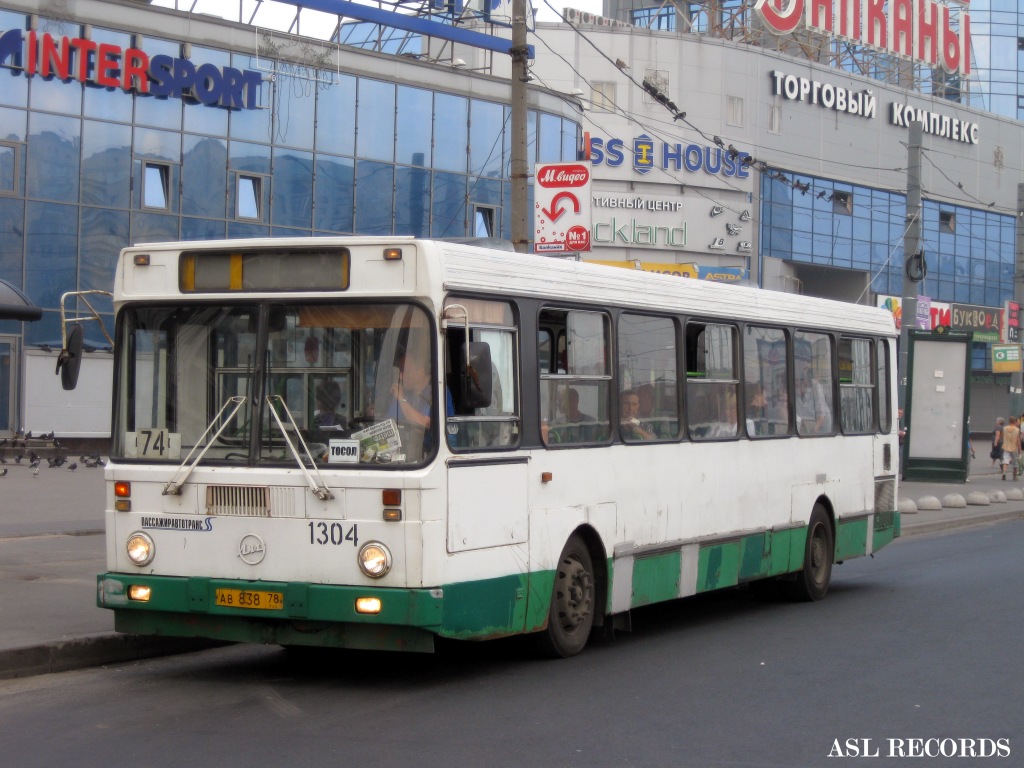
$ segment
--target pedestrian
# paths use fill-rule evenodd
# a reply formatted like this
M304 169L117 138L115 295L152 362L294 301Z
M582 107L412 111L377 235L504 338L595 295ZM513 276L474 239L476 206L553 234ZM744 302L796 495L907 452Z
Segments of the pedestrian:
M1003 417L997 418L995 428L993 432L992 443L990 454L992 461L992 467L996 467L998 462L1001 461L1003 446L1003 426L1005 422Z
M1011 415L1009 424L1002 431L1003 454L1002 459L1002 480L1006 480L1007 465L1012 466L1012 479L1016 482L1018 475L1018 459L1021 448L1021 433L1018 424L1018 417Z

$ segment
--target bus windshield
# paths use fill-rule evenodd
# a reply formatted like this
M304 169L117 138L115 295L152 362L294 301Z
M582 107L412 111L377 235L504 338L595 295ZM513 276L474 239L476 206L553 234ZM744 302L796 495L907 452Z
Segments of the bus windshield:
M206 304L127 306L119 316L113 456L119 459L174 463L193 453L206 464L295 466L296 454L287 446L290 441L304 460L335 467L421 463L430 457L437 443L434 353L429 315L421 307L406 303L358 303L338 304L255 302L219 305Z

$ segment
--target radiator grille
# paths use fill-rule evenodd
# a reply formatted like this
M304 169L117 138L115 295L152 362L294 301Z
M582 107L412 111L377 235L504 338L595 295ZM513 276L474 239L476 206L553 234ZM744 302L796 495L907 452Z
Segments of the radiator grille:
M271 517L271 488L267 487L235 486L207 486L206 493L207 515L223 516Z

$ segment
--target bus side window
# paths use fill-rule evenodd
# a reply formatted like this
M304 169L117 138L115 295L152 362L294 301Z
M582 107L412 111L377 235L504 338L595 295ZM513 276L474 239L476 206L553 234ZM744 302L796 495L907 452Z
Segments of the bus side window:
M738 433L738 383L735 327L725 325L697 323L688 323L686 329L687 409L690 438L697 440L736 437Z
M867 339L841 337L839 343L840 407L840 425L844 433L867 433L875 431L874 400L875 391L874 358L871 340Z
M786 331L780 329L747 325L743 334L745 419L748 437L762 437L786 435L790 432L790 413L788 395L788 381L789 355Z
M515 363L517 335L512 309L508 303L454 297L446 301L447 305L459 304L469 312L469 340L470 372L466 375L466 327L460 323L450 325L446 330L444 361L447 387L452 407L446 415L446 431L448 445L454 449L508 448L516 443L519 435L519 421ZM545 336L542 332L538 344L543 347Z
M619 389L620 409L620 434L624 442L676 439L679 431L679 407L677 395L676 323L670 318L623 314L619 319L618 329ZM635 414L625 412L626 404L635 401Z
M611 367L609 359L609 319L605 313L577 310L545 309L540 316L540 326L549 330L555 342L555 368L545 372L541 367L541 435L546 444L579 444L606 443L610 437L610 417ZM537 351L542 357L545 350L541 347Z
M832 357L832 337L826 334L798 331L794 335L794 351L796 359L796 407L797 430L800 435L832 434L834 427L833 387L834 375Z

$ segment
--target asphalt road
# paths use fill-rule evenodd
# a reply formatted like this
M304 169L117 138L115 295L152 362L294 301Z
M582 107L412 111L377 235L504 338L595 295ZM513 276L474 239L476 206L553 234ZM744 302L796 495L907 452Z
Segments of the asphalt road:
M856 744L865 751L914 748L914 739L947 749L986 740L1010 750L996 765L1017 764L1024 753L1024 659L1021 653L1024 521L1007 522L900 540L871 559L853 560L835 568L832 593L817 604L765 603L741 588L635 611L633 632L589 647L580 657L555 662L534 660L522 640L447 646L436 656L349 652L293 654L275 647L237 646L139 662L0 682L0 755L11 766L200 765L250 768L255 765L518 766L836 766L830 752ZM926 765L974 765L985 758L924 758Z

